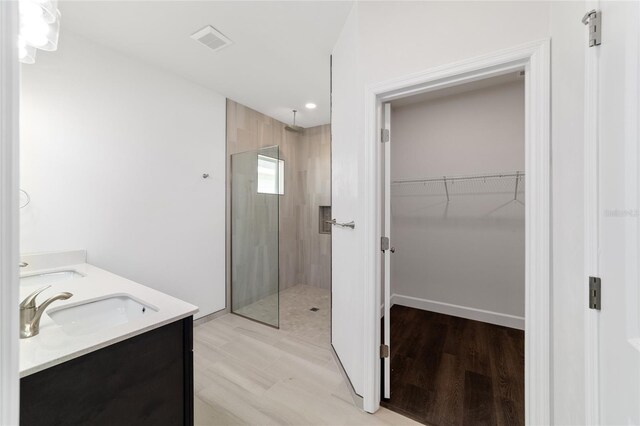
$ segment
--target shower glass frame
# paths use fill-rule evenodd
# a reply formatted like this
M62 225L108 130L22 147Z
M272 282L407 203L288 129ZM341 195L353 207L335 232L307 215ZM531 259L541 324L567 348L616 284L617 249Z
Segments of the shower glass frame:
M279 233L280 197L279 188L281 177L279 145L232 154L230 162L230 247L231 251L230 262L230 312L243 317L279 329L279 306L280 276ZM258 160L261 156L275 159L275 187L273 193L258 192Z

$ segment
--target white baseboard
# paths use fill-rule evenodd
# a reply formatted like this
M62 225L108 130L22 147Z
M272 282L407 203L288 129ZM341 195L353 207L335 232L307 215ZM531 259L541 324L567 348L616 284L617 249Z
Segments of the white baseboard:
M433 312L455 316L459 317L498 325L517 329L524 330L525 326L525 318L511 315L473 308L456 305L424 299L408 296L393 294L391 298L391 305L400 305Z

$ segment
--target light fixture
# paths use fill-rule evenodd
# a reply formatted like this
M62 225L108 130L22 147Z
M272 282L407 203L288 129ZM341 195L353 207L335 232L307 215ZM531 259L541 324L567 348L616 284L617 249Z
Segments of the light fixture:
M22 63L31 64L35 62L36 53L36 49L51 51L57 50L60 24L60 13L57 7L57 0L19 0L19 8L20 30L18 41L19 58Z
M314 103L308 103L304 106L308 109L314 109L318 106Z
M32 46L26 44L21 35L18 40L19 58L20 62L27 64L31 64L35 63L36 52L36 48Z

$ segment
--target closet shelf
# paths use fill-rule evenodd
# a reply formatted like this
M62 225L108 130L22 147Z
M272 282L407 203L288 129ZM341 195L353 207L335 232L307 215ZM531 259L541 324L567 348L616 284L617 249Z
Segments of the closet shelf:
M521 171L514 171L514 172L487 174L468 175L452 176L445 176L417 179L396 180L392 181L392 184L416 184L434 182L446 182L472 180L502 179L507 179L524 178L525 173Z
M518 194L524 191L524 181L525 173L521 171L500 173L435 177L416 179L393 180L391 183L394 188L393 191L397 193L400 188L398 187L403 187L410 191L419 189L424 196L424 191L431 192L431 195L446 195L448 201L451 195L477 194L480 193L513 193L513 200L517 200Z

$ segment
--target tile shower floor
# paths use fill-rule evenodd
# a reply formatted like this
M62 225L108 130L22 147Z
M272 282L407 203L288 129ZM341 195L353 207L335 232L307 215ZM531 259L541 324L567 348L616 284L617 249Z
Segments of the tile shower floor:
M314 342L313 326L302 325L306 315L300 302L300 310L296 303L283 310L283 328L278 330L232 314L228 314L194 328L194 342L195 424L200 425L393 425L418 424L411 420L391 411L382 408L374 415L364 413L354 405L346 385L331 354L328 343ZM288 300L288 296L298 291L308 295L315 290L293 288L282 300ZM319 332L316 336L319 340L324 332ZM286 317L292 319L287 327ZM317 317L309 317L320 322Z
M280 329L300 339L316 345L326 346L330 345L330 290L307 285L296 285L280 292L279 302L280 320ZM277 295L271 295L236 311L238 314L274 325L278 321Z

